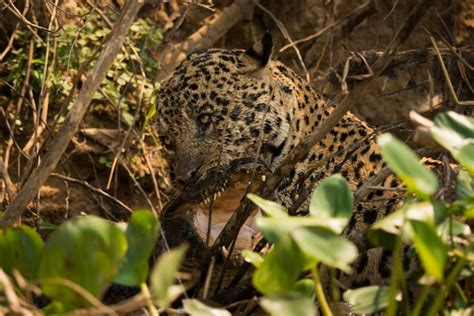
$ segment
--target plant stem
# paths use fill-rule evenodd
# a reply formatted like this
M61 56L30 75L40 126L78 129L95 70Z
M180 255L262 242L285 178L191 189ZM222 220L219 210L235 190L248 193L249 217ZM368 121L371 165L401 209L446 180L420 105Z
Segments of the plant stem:
M325 295L324 292L320 279L317 268L317 264L311 270L315 286L317 298L323 315L326 316L333 316L333 314L330 308Z
M150 311L151 316L159 316L158 312L154 304L153 305L153 300L147 284L144 282L140 284L141 291L146 299L149 311Z
M444 285L441 285L434 298L430 307L428 311L427 316L432 316L436 315L438 310L444 302L444 300L449 292L452 286L456 281L457 277L461 271L467 259L461 258L455 265L449 274L445 281Z
M463 303L466 304L468 303L468 300L463 290L459 284L459 282L455 282L454 286Z
M419 316L423 307L424 303L426 300L430 291L430 287L425 285L420 295L417 300L417 302L414 308L412 316Z
M398 236L397 234L397 238L393 253L393 257L392 272L390 280L390 292L389 304L387 308L387 316L395 316L396 314L397 306L396 302L396 298L398 291L399 279L404 277L399 275L399 270L397 267L397 261L401 260L400 255L401 248L401 244L402 244L400 236L402 232L401 230Z

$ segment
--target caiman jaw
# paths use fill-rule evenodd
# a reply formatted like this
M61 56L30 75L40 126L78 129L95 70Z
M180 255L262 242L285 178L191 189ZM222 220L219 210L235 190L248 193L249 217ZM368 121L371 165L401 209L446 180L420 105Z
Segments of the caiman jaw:
M208 233L209 215L211 213L212 221L210 231L209 242L211 246L220 233L231 216L237 210L247 191L251 175L251 171L243 171L241 174L232 176L229 180L225 181L226 185L221 187L211 196L207 197L195 206L194 224L201 238L205 241ZM254 212L247 220L241 229L237 238L235 248L238 252L244 249L252 249L255 244L256 238L259 232L255 222L255 218L258 212ZM254 177L254 184L259 185L262 177L258 172ZM212 200L212 210L210 213L211 205Z

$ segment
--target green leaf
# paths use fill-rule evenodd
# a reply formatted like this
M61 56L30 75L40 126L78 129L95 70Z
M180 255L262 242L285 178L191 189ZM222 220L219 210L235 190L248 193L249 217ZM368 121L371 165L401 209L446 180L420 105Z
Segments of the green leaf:
M159 227L158 222L153 213L149 211L135 211L132 215L131 220L126 229L125 234L127 238L128 244L127 252L114 282L125 285L132 286L137 286L146 281L149 269L149 258L155 246L158 236Z
M351 306L351 312L357 314L370 314L378 312L384 310L388 306L390 297L390 291L389 287L371 286L360 288L359 289L351 290L346 291L343 295L343 299Z
M470 139L468 143L461 147L457 150L452 152L453 157L463 166L473 175L474 175L474 139Z
M305 258L301 251L292 239L288 236L282 239L276 244L273 247L264 258L264 260L254 274L252 281L256 289L265 295L273 295L286 293L294 289L296 280L303 271L306 259Z
M65 307L62 303L57 301L53 301L42 309L42 310L45 314L46 315L60 315L65 314L67 313L67 309Z
M269 216L274 217L289 217L288 214L288 210L283 206L275 202L264 199L254 194L250 193L248 195L247 193L247 198L253 202L255 204L264 212Z
M259 253L246 249L242 251L242 254L241 254L245 261L250 263L255 267L257 268L260 267L264 259L262 257Z
M289 217L285 218L271 217L257 217L256 222L258 227L264 236L269 242L274 243L287 238L293 229L297 229L295 228L306 225L303 217Z
M38 225L38 229L49 230L56 230L59 226L55 224L51 223L47 221L41 220L39 220L37 224Z
M401 234L401 238L406 242L412 239L413 234L412 229L408 222L409 219L419 220L434 225L436 222L444 220L445 212L441 204L434 201L433 203L425 202L420 202L416 203L410 202L406 203L399 209L373 224L367 232L367 236L370 241L376 245L382 246L388 249L393 249L397 236Z
M231 316L231 313L224 309L220 308L211 307L203 303L196 299L184 299L183 302L184 311L191 315L192 316Z
M60 279L67 279L78 285L99 299L110 285L116 274L127 249L127 242L123 233L116 225L94 216L81 216L68 221L52 233L44 248L40 263L39 272L40 280L44 294L63 303L67 309L74 307L86 307L91 304L81 295L67 287L60 282L54 282Z
M313 300L317 299L316 298L316 293L315 284L313 280L311 279L303 279L296 282L294 291L298 293L303 296L310 298Z
M472 174L474 174L474 119L467 116L461 115L454 112L445 112L437 115L434 121L434 125L431 129L431 133L434 139L444 147L449 150L453 157L467 169Z
M181 264L185 256L188 246L186 245L182 245L160 256L151 274L151 287L161 307L166 307L176 299L184 290L181 285L174 285L176 275Z
M382 157L389 167L406 185L408 190L414 193L421 199L428 199L436 190L438 185L436 177L434 174L423 166L418 157L409 147L390 134L383 134L378 137L377 142L381 150Z
M42 240L38 233L30 227L23 225L17 228L7 228L0 231L0 266L6 273L11 275L13 269L17 269L25 278L30 279L36 278L37 276L39 261L44 245Z
M459 147L464 145L465 141L470 138L474 138L474 119L467 116L462 115L452 111L447 112L438 114L434 120L434 126L431 132L435 131L435 135L433 135L437 141L447 149L454 147Z
M471 203L470 207L466 208L465 212L464 210L464 215L466 218L467 219L474 219L474 205L472 204Z
M325 228L313 227L302 227L293 231L291 235L301 250L307 255L331 267L338 268L348 273L351 271L350 264L352 262L357 258L358 252L354 244L343 237Z
M447 257L447 248L443 241L437 234L433 226L418 220L409 220L414 232L414 237L413 237L416 250L420 257L423 266L426 273L432 276L440 282L443 280L443 272Z
M335 232L340 233L352 216L353 199L348 182L340 175L336 174L325 179L320 183L313 193L311 197L309 209L312 217L323 219L332 219L337 218L341 219L343 224L340 230Z
M325 228L334 232L340 231L345 225L345 219L337 218L326 219L322 218L306 217L288 217L284 218L270 217L259 217L256 219L257 225L267 240L271 242L276 242L282 238L289 235L291 232L300 227L318 227Z
M297 293L268 297L264 297L260 299L260 304L264 310L272 316L290 316L313 315L317 315L317 312L314 300L306 296L302 296Z
M457 175L457 186L456 188L458 197L461 199L465 199L474 200L474 177L464 170L460 169Z
M134 116L130 113L126 111L122 111L121 113L121 117L124 123L125 123L129 126L133 126L135 120Z
M452 236L465 235L467 236L471 234L471 229L468 225L463 223L459 221L448 218L443 222L439 225L437 227L437 231L438 235L442 238L443 241L448 242L450 241Z

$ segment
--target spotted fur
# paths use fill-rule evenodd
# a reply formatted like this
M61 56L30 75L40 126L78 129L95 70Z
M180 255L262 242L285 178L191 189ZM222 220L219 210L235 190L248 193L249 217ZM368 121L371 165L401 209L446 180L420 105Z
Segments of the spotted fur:
M158 130L177 179L181 179L182 184L194 182L198 192L189 196L189 200L198 202L216 191L220 186L213 183L227 177L236 161L259 161L266 165L269 172L276 169L291 150L320 125L333 109L320 94L284 64L270 57L268 36L263 41L247 51L241 50L209 49L190 54L161 85L158 97L157 114ZM380 172L384 165L374 139L375 131L351 113L347 113L319 144L313 147L304 160L298 163L289 177L284 179L277 190L276 199L288 207L293 213L302 214L307 213L307 201L303 201L298 208L292 207L299 197L311 191L315 185L325 177L339 172L349 181L352 191L356 190L372 176ZM361 203L355 206L354 214L345 232L359 247L361 254L355 267L356 273L352 276L341 276L346 286L383 283L390 273L387 253L377 249L369 249L365 241L364 232L368 226L381 218L398 203L400 195L395 191L374 191ZM382 185L396 188L400 184L390 176Z

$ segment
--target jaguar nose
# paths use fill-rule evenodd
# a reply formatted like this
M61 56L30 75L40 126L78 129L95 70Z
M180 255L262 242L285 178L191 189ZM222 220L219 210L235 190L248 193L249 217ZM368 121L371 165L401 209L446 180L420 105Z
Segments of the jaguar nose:
M176 177L177 182L182 185L188 184L192 177L196 174L197 168L198 167L193 167L192 169L184 171L182 174L178 174Z

